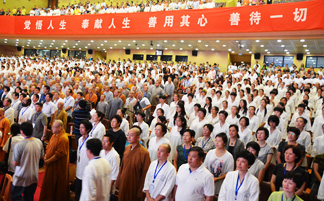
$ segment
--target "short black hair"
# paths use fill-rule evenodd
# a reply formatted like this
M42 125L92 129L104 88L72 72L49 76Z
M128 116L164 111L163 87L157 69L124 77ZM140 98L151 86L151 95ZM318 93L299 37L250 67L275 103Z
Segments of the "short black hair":
M87 140L86 147L94 156L99 156L100 152L102 148L102 143L99 139L95 138L94 138Z
M234 127L235 128L237 132L239 132L239 128L238 125L234 124L231 124L229 127L229 128Z
M268 125L270 125L270 121L274 122L276 125L277 127L279 125L280 121L280 119L275 115L270 115L268 119Z
M39 102L35 103L35 105L37 105L41 107L43 107L43 103Z
M247 142L246 149L248 149L250 147L254 149L255 151L256 149L256 156L257 158L260 150L260 146L257 142L253 141L252 141L248 143Z
M281 115L283 112L283 108L279 107L275 107L274 110L275 111L281 112L280 113Z
M189 132L190 135L193 139L195 136L195 131L191 129L185 129L183 133L188 132Z
M198 112L200 111L203 112L203 113L205 117L207 112L205 108L200 108L199 107Z
M300 130L298 128L294 127L288 127L287 130L287 135L288 133L289 132L293 132L296 136L296 138L297 140L300 134Z
M159 110L162 112L163 116L164 114L164 109L160 108L156 109Z
M112 143L116 142L115 141L115 137L111 134L107 134L105 135L104 136L104 137L108 137L109 138L109 142Z
M248 118L244 116L242 117L241 117L239 121L242 121L240 120L245 119L245 125L246 127L249 126L250 122L249 124L249 118Z
M211 132L213 132L214 126L211 124L205 124L204 127L206 126L209 130Z
M219 115L222 114L226 117L224 118L227 118L228 114L226 111L222 110L219 112Z
M106 116L100 111L96 110L96 112L98 116L100 119L101 122L104 118ZM119 115L118 114L118 116L119 116Z
M198 157L202 159L204 159L205 155L205 154L202 148L200 147L194 146L196 147L192 147L189 151L189 153L193 151L199 152L198 153Z
M10 132L12 136L15 136L20 133L20 125L17 123L15 123L11 125Z
M145 113L140 111L141 112L137 112L137 115L139 115L143 118L145 118Z
M80 126L82 123L85 127L87 132L89 133L91 130L93 126L92 125L90 121L88 120L83 120L80 122Z
M23 131L24 135L28 137L32 136L33 130L33 125L31 123L27 122L23 122L20 126L20 130Z
M166 125L161 123L156 123L155 127L160 126L161 126L163 134L164 136L166 134L168 129Z
M259 130L260 131L264 131L266 136L266 140L269 136L269 130L267 128L263 127L259 127L256 131L257 134Z
M295 145L286 145L284 149L284 153L283 151L284 154L288 149L292 149L292 150L296 157L295 162L296 164L301 160L302 156L302 152L300 148L298 147L293 146Z
M53 94L51 93L47 93L46 96L48 95L51 99L53 98Z
M114 117L117 121L117 123L121 124L122 120L122 119L119 115L115 115L111 118L114 119Z
M239 158L243 158L248 161L248 165L250 166L253 165L253 164L255 160L255 156L253 154L246 150L244 150L240 152L239 153L237 157L237 159Z
M293 181L296 185L297 189L298 189L303 185L304 181L304 180L303 176L299 173L295 171L289 171L284 175L284 179L288 179Z
M217 134L215 138L219 137L222 138L223 141L226 145L228 141L228 139L226 133L222 132L222 133Z
M87 101L83 100L80 100L79 103L80 108L85 109L87 105Z

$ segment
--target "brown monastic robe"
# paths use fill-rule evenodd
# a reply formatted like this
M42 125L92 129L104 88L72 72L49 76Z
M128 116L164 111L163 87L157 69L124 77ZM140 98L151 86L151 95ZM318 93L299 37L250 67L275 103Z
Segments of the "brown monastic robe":
M147 172L150 164L150 158L148 152L142 145L138 144L132 151L131 149L132 145L126 146L120 169L118 177L116 182L116 186L119 190L119 201L137 201L144 200L145 196L142 190L143 190L145 178Z
M61 133L57 135L53 134L51 138L47 147L46 154L46 158L48 159L55 155L58 159L47 166L45 166L45 172L39 201L64 201L69 200L69 173L68 169L69 165L69 143L68 136L63 129Z

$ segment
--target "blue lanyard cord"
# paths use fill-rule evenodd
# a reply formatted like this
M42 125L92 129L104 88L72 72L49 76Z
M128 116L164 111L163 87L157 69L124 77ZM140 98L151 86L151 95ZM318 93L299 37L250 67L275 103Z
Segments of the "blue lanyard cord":
M56 115L56 117L59 115L60 111L59 109Z
M285 200L283 199L284 197L284 191L282 194L281 201ZM296 195L294 195L293 199L290 201L294 201L296 197Z
M42 112L38 113L39 114L36 113L34 117L34 123L36 120L39 116L40 114L41 116Z
M188 153L186 153L185 144L184 147L184 157L186 162L189 154L190 149L192 148L192 144L190 147L188 151Z
M239 175L238 175L236 184L235 193L235 200L237 200L237 196L238 192L241 187L243 183L245 178L243 178L243 179L239 186L238 187L239 179Z
M6 117L2 117L0 120L0 121L4 119Z
M96 127L99 123L97 125L93 127L90 133L90 134L92 138L92 133L93 133Z
M5 111L7 111L10 107L10 106L6 108Z
M165 163L159 168L158 172L156 172L159 164L159 162L157 162L157 164L154 174L153 183L154 183L156 178L160 172L163 167L164 167L167 162L166 160Z
M80 146L79 151L80 151L82 147L87 140L89 136L89 134L85 140L84 140Z
M66 99L64 103L65 105L66 103L70 98L71 97L69 97L67 98Z
M285 168L284 170L284 174L285 176L287 169L286 171L287 165L287 163L284 164ZM292 168L291 172L293 169L294 171L294 169L296 165Z
M211 138L210 136L206 142L205 144L204 142L204 138L202 141L202 147L203 149L210 140Z
M92 159L98 159L102 157L99 156Z
M26 111L27 111L29 107L27 107L22 113L22 117Z

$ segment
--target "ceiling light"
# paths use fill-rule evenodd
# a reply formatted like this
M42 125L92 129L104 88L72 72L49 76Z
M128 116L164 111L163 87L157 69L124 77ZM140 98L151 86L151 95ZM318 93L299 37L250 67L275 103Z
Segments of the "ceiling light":
M138 49L139 49L139 47L135 48Z
M307 52L307 54L310 54L310 52Z
M133 40L133 42L136 42L136 40Z
M270 54L270 52L267 52L267 54Z
M78 49L81 50L81 48Z
M307 45L303 45L303 47L307 47Z
M173 48L175 45L176 44L172 44Z
M256 40L257 43L261 42L259 41L261 40Z
M62 49L64 46L61 46Z
M75 48L75 46L72 47Z
M183 48L180 48L180 50L183 50Z
M246 51L249 51L249 49L246 49Z
M167 41L168 40L164 40L165 44Z
M27 46L29 46L28 43Z
M106 40L103 42L107 43L109 41Z
M193 45L189 44L187 45L190 47Z
M52 42L55 42L55 40L52 40Z
M126 47L123 47L123 49L126 49Z
M201 43L201 40L198 40L198 43Z
M28 41L30 42L32 40L29 39ZM5 40L7 40L6 38Z
M286 54L291 54L288 52L286 52Z
M43 42L43 40L39 40L42 42Z
M206 44L205 47L208 47L208 44Z
M286 49L283 51L287 52L289 50Z
M307 49L304 51L309 52L309 49Z
M128 46L131 46L131 44L128 44Z
M264 45L260 45L260 47L264 47Z
M161 44L157 44L158 48L160 45Z
M305 42L305 39L301 39L300 42Z
M266 53L268 50L269 49L265 49Z
M19 41L19 39L16 39L16 41Z
M114 46L117 46L117 44L114 44Z
M66 45L66 43L63 43L63 45ZM90 45L90 44L89 43L89 45Z
M6 43L7 43L7 41L3 42Z
M68 42L68 40L65 40L65 42Z
M182 43L185 41L183 40L179 41Z
M224 47L226 47L225 43L223 46Z
M32 47L35 48L35 46Z
M281 45L281 47L285 47L285 45Z
M100 47L96 47L99 49L100 49Z
M228 49L228 51L232 51L232 49Z
M252 54L252 51L248 52L251 54Z
M216 40L217 43L221 42L219 41L221 40Z
M103 46L103 44L100 45Z
M55 48L58 49L58 47Z
M198 48L195 48L196 51L198 51Z
M282 42L282 40L278 39L280 40L277 40L278 43Z
M74 44L77 46L78 44L79 43Z
M236 40L237 43L240 41Z
M216 49L212 48L211 51L214 51Z
M232 51L232 53L235 53L235 51Z
M241 45L241 47L244 47L246 45Z
M118 43L119 41L119 43L123 41L119 40Z
M113 49L113 47L110 47L110 49Z
M145 46L145 44L142 44L142 46Z
M46 46L45 48L47 48Z
M95 41L91 40L92 43Z

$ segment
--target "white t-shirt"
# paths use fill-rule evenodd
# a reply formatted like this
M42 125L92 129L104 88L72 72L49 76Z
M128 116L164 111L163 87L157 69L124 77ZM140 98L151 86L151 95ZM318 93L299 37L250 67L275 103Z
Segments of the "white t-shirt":
M89 132L89 136L93 138L98 138L96 139L102 140L104 135L106 134L106 130L104 125L100 122L95 126L95 123L93 123L93 127L91 131Z
M106 159L99 157L100 158L95 158L89 161L89 162L84 171L84 173L82 181L82 190L80 198L80 201L87 201L91 200L102 201L109 201L110 197L110 193L111 171L112 171L111 167L109 163Z
M176 170L174 166L168 160L163 167L158 165L157 167L158 161L159 160L155 160L153 161L152 161L146 174L143 190L144 193L147 189L148 191L149 189L150 195L154 200L158 195L162 195L166 197L163 201L166 201L170 200L170 195L173 189L176 179ZM154 177L154 173L157 174L155 180Z
M64 109L69 108L67 107L72 107L70 110L66 111L68 116L71 116L72 114L72 109L75 103L75 99L71 96L67 97L65 97L63 101L64 101Z
M195 140L196 140L200 137L202 136L203 132L203 128L205 124L209 124L208 123L205 119L201 121L199 121L199 118L197 118L194 120L193 121L190 126L190 130L191 129L195 131Z
M155 137L154 137L150 139L149 143L148 150L150 157L151 161L153 161L157 159L157 151L160 145L163 144L169 144L171 147L171 144L169 140L165 137L163 137L157 142L156 143L157 138Z
M175 196L175 201L201 201L205 200L205 196L214 196L214 178L210 171L206 169L204 165L202 164L199 168L192 172L190 171L188 162L185 164L181 165L178 171L176 179L177 190Z
M83 137L80 137L78 141L77 156L77 162L76 177L81 180L83 176L85 167L88 165L89 159L87 156L86 150L86 145L87 141L92 137L88 136L84 141Z
M107 153L106 155L105 150L101 150L100 155L100 156L104 158L108 161L110 165L112 170L111 175L111 180L116 180L119 172L120 162L120 157L117 151L113 148Z

